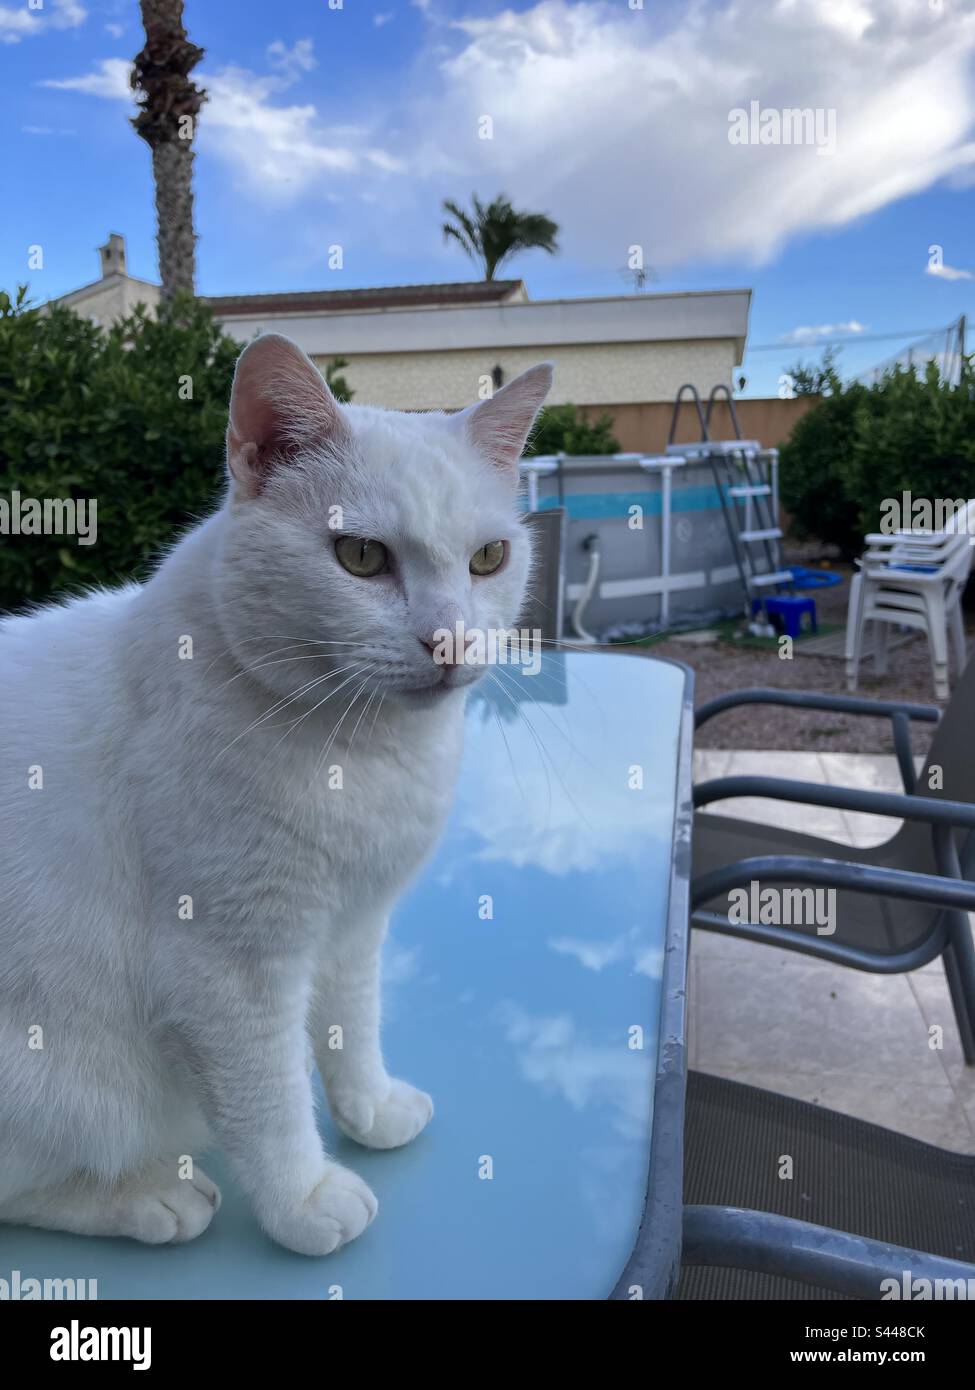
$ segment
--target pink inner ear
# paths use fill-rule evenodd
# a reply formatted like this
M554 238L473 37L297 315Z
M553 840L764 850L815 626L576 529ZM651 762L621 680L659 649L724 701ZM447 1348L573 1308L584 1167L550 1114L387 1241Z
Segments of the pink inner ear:
M551 386L553 374L551 364L543 363L524 372L492 397L464 413L469 437L480 452L506 469L515 471L536 416Z
M337 440L346 428L337 404L319 370L295 344L280 335L267 334L247 347L238 361L232 392L228 436L228 463L233 474L253 492L259 490L262 482L275 466L292 458L302 444Z

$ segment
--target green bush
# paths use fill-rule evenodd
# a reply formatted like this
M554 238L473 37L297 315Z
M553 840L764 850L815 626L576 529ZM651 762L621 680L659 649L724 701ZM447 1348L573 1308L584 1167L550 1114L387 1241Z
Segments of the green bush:
M604 412L594 423L587 422L577 408L570 404L544 407L539 416L535 430L525 452L529 456L543 456L562 452L573 455L604 455L619 452L619 445L612 433L612 417Z
M965 362L960 384L953 387L941 381L936 363L931 362L923 375L897 365L870 388L856 381L844 386L832 372L827 395L799 420L781 453L780 488L782 504L792 517L794 533L801 539L812 537L836 546L847 559L862 552L864 534L880 529L882 501L909 491L918 499L955 498L975 495L975 358Z
M17 608L54 594L145 575L154 557L187 525L210 509L222 483L227 407L238 344L223 335L205 305L186 297L156 319L141 308L109 330L100 329L63 306L41 311L28 306L23 288L14 300L0 291L0 499L17 490L23 498L97 499L97 544L83 545L73 536L0 536L0 610Z

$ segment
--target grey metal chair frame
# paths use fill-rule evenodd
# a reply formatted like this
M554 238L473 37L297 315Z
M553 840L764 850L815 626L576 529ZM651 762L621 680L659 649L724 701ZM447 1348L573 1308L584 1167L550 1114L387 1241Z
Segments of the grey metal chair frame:
M869 1300L880 1299L882 1281L891 1279L900 1287L905 1270L915 1279L954 1284L962 1279L968 1288L975 1287L975 1265L855 1235L771 1213L724 1206L685 1206L682 1233L682 1263L692 1266L716 1266L776 1275L854 1298Z
M966 1063L975 1065L975 950L966 912L975 907L975 884L968 881L960 863L952 830L975 831L975 805L915 795L915 774L910 748L909 721L938 722L940 712L934 707L823 694L758 688L730 693L704 705L695 713L696 728L722 710L749 703L776 704L890 718L905 794L830 787L771 777L725 777L694 787L695 808L726 798L752 796L869 813L931 825L936 875L802 855L771 855L744 859L701 876L693 885L692 926L776 945L873 973L897 973L916 969L941 955L944 963ZM704 911L703 903L755 879L814 884L923 902L946 910L933 919L928 935L909 950L888 954L806 935L785 926L754 924L734 925L717 913Z

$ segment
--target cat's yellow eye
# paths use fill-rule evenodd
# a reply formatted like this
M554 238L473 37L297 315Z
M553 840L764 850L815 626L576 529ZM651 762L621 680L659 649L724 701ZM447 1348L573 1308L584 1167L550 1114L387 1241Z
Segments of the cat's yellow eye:
M478 576L486 576L498 571L505 557L506 550L504 541L494 541L485 545L475 552L470 561L469 568L472 574Z
M388 564L388 553L385 546L379 541L358 537L346 536L338 539L335 544L335 550L338 560L347 571L357 577L367 578L376 576L384 572Z

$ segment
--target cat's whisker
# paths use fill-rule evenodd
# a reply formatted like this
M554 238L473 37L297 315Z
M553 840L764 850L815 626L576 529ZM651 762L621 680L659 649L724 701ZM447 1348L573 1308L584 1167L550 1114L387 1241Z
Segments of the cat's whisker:
M369 696L353 728L348 747L348 754L351 755L352 748L358 729L376 696L379 692L378 687L374 687Z
M332 732L319 758L316 762L315 777L319 775L322 767L326 762L330 751L335 742L342 725L348 714L361 694L367 687L369 677L375 668L373 666L366 674L366 678L356 690L342 715L333 728Z
M513 757L503 722L496 708L492 706L492 711L507 752L509 762L516 785L523 802L528 803L518 773L516 764Z
M504 694L511 704L517 717L524 718L523 714L518 705L507 689L498 679L494 671L487 672L500 691ZM551 782L545 762L541 758L541 764L546 777L548 801L547 816L551 817L551 805L552 801ZM524 721L538 748L539 746L537 737L529 722L526 718Z
M509 699L529 730L540 754L544 756L556 777L564 795L584 822L592 829L590 821L569 790L550 751L538 734L523 707L509 694ZM500 681L496 681L497 686L508 694L508 690ZM549 798L551 802L551 785L550 780L548 784ZM544 710L543 705L537 707ZM499 668L494 668L495 674Z
M276 748L293 730L324 706L334 695L339 693L362 674L361 663L353 663L352 665L342 668L341 671L353 670L353 674L296 720L292 727L274 747Z
M257 641L282 641L293 643L294 647L317 645L366 648L373 644L366 642L355 642L336 639L319 639L301 638L284 634L266 634L249 638L242 638L215 655L205 670L207 674L216 662L234 652L237 647ZM276 650L281 651L292 649L285 647Z
M290 695L279 700L233 739L229 744L216 755L218 759L222 756L242 738L269 718L308 692L324 682L353 668L347 665L335 671L329 672L306 683Z
M595 765L578 747L566 729L560 726L556 721L545 704L535 698L527 684L518 683L514 676L503 667L495 666L497 676L503 676L508 680L514 682L518 689L524 689L529 696L529 701L541 712L556 731L565 739L574 755L582 758L594 770Z
M386 696L385 689L381 693L379 703L373 716L367 741L367 748L371 746L372 738L382 706Z
M279 657L274 660L267 660L250 667L244 667L234 676L217 688L222 689L227 685L231 684L245 675L249 675L273 665L282 664L292 661L317 660L324 660L332 658L338 655L342 657L351 653L335 653L321 652L319 653L305 654L286 657ZM270 653L269 656L276 656L276 653Z

